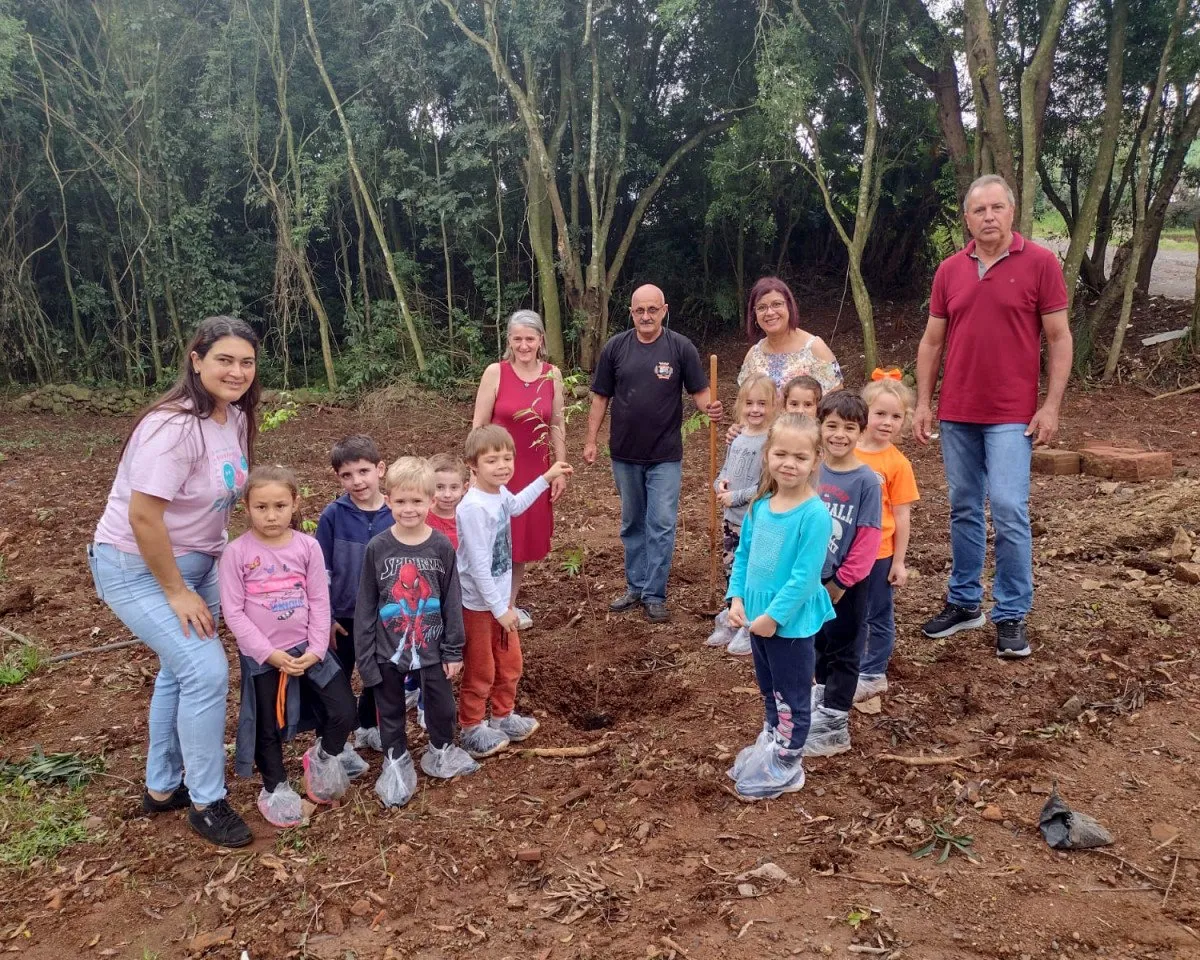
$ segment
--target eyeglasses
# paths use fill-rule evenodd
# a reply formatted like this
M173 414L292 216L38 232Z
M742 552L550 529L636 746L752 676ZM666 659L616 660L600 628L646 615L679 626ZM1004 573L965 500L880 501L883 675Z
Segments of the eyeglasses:
M631 309L631 314L636 317L641 317L645 316L652 317L656 317L664 311L665 306L651 306L641 308Z
M787 312L787 306L786 301L782 300L768 302L758 302L755 306L755 311L756 315L764 315L770 311L783 312Z

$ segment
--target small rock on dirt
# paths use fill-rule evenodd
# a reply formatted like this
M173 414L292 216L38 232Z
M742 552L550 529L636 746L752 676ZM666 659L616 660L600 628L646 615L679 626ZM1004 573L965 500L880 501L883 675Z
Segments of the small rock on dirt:
M881 713L881 699L878 695L869 698L863 701L854 703L853 706L855 710L861 713L869 715L873 715Z
M607 823L601 818L597 818L592 821L592 829L598 834L602 836L607 832Z
M653 795L656 790L656 786L650 781L640 780L632 783L628 790L638 797L647 798Z
M1200 564L1188 562L1182 562L1176 564L1173 570L1173 574L1176 580L1193 585L1200 584Z
M365 898L359 898L350 908L350 913L355 916L360 918L365 917L371 912L372 908L370 901Z
M1107 495L1112 495L1116 493L1119 488L1119 483L1111 481L1099 483L1098 488L1101 493Z
M330 908L324 911L324 925L326 932L335 935L341 935L345 930L345 923L341 911L336 908Z
M1178 835L1180 831L1178 827L1163 823L1155 823L1150 830L1151 837L1156 843L1165 844L1175 839Z
M189 950L198 953L232 940L234 932L234 926L226 926L215 930L198 933L189 942Z
M29 584L22 584L9 589L0 598L0 617L11 614L23 614L32 611L34 607L35 597L33 586Z
M753 884L747 883L739 883L737 886L737 891L742 897L751 898L755 897L757 894L757 889Z
M1091 578L1082 580L1081 588L1085 591L1094 591L1102 589L1105 585L1103 582Z
M1069 720L1075 720L1081 715L1086 705L1082 697L1077 694L1072 696L1061 705L1059 713L1062 718Z
M1193 550L1192 538L1188 531L1181 527L1176 529L1172 543L1170 547L1170 555L1172 560L1181 561L1187 560L1191 557Z
M1151 600L1151 607L1155 616L1161 619L1168 620L1179 612L1180 607L1177 601L1173 598L1166 595L1162 595Z
M981 812L981 817L985 820L992 822L1002 822L1004 819L1004 815L1000 807L994 804L988 804Z
M542 850L538 847L519 848L516 855L516 859L521 862L533 863L542 860Z

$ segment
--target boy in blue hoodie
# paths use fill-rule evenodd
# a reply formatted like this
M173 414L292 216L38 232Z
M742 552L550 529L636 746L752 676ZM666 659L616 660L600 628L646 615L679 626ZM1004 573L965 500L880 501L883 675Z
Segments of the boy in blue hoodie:
M332 467L345 493L325 508L320 515L315 536L322 550L329 577L331 608L333 620L329 647L349 679L355 666L354 615L367 545L377 535L391 526L394 520L380 488L386 466L373 439L365 435L352 435L335 444L331 452ZM374 693L371 687L364 687L358 701L358 728L355 732L355 745L382 751Z

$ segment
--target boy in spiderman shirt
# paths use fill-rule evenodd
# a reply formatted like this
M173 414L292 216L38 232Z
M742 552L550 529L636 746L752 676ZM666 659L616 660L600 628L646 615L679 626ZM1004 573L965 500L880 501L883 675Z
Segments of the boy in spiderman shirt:
M401 781L415 787L415 773L407 750L405 674L411 671L419 676L429 742L420 764L430 776L451 777L479 768L454 741L456 708L451 680L462 668L464 633L461 593L455 551L447 537L426 524L435 489L435 474L426 459L402 456L387 469L383 490L395 523L371 540L367 546L354 620L356 662L365 685L374 686L385 765L377 790L386 805L403 806L412 790L396 787Z

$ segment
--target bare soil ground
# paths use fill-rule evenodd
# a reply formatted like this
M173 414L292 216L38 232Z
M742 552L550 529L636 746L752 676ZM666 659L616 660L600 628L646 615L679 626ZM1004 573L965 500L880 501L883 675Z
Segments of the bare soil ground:
M1116 439L1173 451L1182 476L1146 484L1107 486L1089 477L1034 478L1036 605L1031 620L1036 655L1023 664L996 661L989 630L929 641L918 625L939 606L949 562L945 489L938 451L908 448L922 485L911 562L918 575L898 600L899 643L881 713L853 715L851 753L810 763L808 786L783 800L750 805L735 800L724 774L734 752L757 734L762 712L750 664L703 648L714 606L708 591L707 435L689 437L669 626L606 613L606 600L622 588L617 498L606 465L580 469L558 512L555 553L529 575L527 596L537 624L526 636L521 705L544 723L532 746L601 746L583 759L544 759L514 753L487 761L479 774L448 784L421 778L420 793L403 812L381 811L371 790L379 758L338 809L321 811L304 827L277 833L254 811L257 781L231 779L232 802L248 816L257 841L244 851L218 851L188 834L182 815L140 816L138 804L154 658L145 648L75 658L0 692L0 756L24 757L34 748L106 755L108 772L86 786L89 839L24 872L8 871L0 888L0 949L33 957L225 957L424 958L747 958L804 956L1200 958L1200 654L1200 588L1177 581L1160 553L1183 527L1200 543L1200 448L1194 395L1156 402L1131 386L1070 395L1062 440ZM0 619L56 653L123 639L129 634L95 597L83 553L109 487L127 420L5 415L0 428L0 550L5 559L0 598L31 588L33 599ZM315 511L337 492L325 467L329 444L351 430L370 430L391 457L452 447L470 423L468 404L412 398L363 412L312 408L263 439L262 456L298 468ZM1102 853L1057 853L1037 833L1037 816L1055 780L1068 803L1101 819L1117 840ZM929 836L931 823L971 840L977 860L912 856ZM742 345L722 348L722 394L728 399ZM738 879L767 861L786 871L787 879ZM584 557L579 576L567 576L560 564L578 549ZM573 455L582 443L580 417L570 428ZM892 757L936 760L912 766Z

